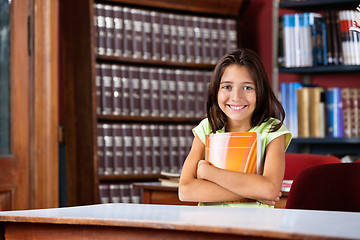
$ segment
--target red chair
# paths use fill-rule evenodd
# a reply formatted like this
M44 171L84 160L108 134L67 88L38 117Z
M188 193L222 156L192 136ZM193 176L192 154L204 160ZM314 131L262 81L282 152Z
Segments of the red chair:
M360 212L360 163L338 163L336 164L324 164L307 168L300 173L294 180L290 191L288 197L286 205L287 209L327 210L336 211L347 211Z
M341 163L340 159L334 156L328 155L311 154L299 153L286 153L285 156L285 171L284 180L292 180L303 170L311 166L319 165L322 164L337 163Z

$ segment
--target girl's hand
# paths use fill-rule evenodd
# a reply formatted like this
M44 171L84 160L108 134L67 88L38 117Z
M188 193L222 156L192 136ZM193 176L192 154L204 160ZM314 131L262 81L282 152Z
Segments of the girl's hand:
M205 175L204 175L206 170L206 166L207 167L211 165L206 161L204 160L200 160L198 163L197 168L197 178L200 179L205 179Z
M268 200L262 199L264 200L259 200L260 202L268 205L274 206L276 203L277 202L279 201L282 194L283 193L279 192L277 197L273 200Z

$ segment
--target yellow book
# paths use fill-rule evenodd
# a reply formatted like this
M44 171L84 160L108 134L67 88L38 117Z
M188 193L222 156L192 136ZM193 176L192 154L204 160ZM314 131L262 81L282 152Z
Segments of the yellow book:
M243 172L248 173L257 173L260 165L261 153L261 138L259 133L255 132L231 132L227 133L220 133L210 134L206 136L205 160L211 164L216 167L233 171Z

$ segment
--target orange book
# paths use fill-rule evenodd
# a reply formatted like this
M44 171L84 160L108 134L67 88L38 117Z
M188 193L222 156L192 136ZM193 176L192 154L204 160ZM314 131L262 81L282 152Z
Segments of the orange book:
M248 173L257 173L259 168L261 156L261 138L259 133L255 132L229 132L227 133L222 133L208 134L206 137L205 156L205 160L211 164L216 167L233 171L243 172Z

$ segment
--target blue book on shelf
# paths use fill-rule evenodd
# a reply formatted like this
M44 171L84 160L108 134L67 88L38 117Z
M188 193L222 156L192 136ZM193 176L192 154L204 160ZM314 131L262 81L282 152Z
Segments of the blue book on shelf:
M293 137L297 137L298 135L298 125L297 102L297 89L303 86L301 85L303 84L296 82L291 82L293 83L289 83L289 90L288 99L289 108L288 106L289 111L290 129L289 129L293 136Z
M341 88L330 88L326 90L326 103L327 111L328 129L328 133L329 137L344 137L344 131L343 114L342 101L341 92Z
M289 130L289 114L288 97L288 88L289 84L287 83L281 83L280 85L281 103L283 107L285 112L285 117L284 124Z

